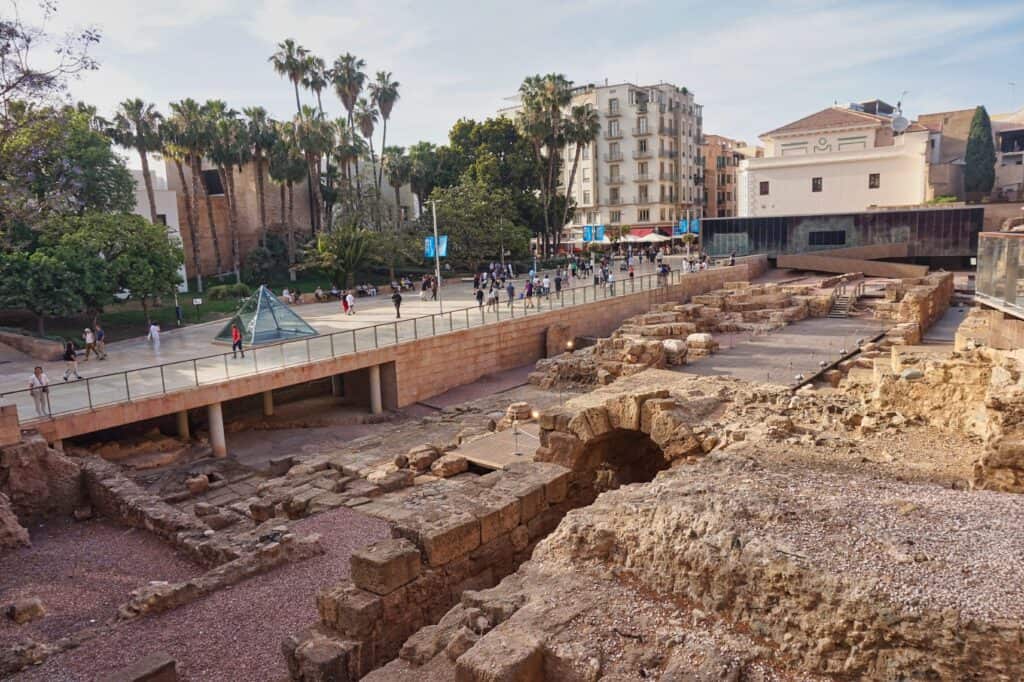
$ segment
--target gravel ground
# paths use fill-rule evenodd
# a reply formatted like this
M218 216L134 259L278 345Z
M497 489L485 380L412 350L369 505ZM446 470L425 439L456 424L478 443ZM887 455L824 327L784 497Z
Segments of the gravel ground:
M30 530L33 547L0 555L0 604L7 604L21 598L40 597L48 614L43 619L20 626L5 618L0 620L0 646L7 647L19 639L53 640L93 624L102 623L116 616L117 607L126 601L130 591L152 580L181 581L201 574L203 569L149 533L138 529L128 529L100 519L79 523L68 520L54 520Z
M1024 561L1024 537L1021 533L1021 521L1024 517L1024 496L986 491L959 491L930 484L907 483L879 477L824 473L805 467L798 470L786 468L760 470L756 477L743 476L744 495L770 501L775 510L763 531L788 543L793 553L806 558L821 572L867 580L879 593L911 611L954 608L964 617L988 621L1024 618L1024 586L1019 582ZM754 516L749 522L753 530L760 519Z
M283 638L316 621L315 595L318 589L348 576L348 557L354 549L390 535L386 524L344 507L297 522L294 527L300 534L320 533L326 554L280 568L172 611L118 627L114 632L91 641L80 648L48 660L45 664L15 676L16 680L47 682L92 681L98 674L118 669L154 652L165 652L176 658L181 681L224 682L279 680L288 677L280 646Z

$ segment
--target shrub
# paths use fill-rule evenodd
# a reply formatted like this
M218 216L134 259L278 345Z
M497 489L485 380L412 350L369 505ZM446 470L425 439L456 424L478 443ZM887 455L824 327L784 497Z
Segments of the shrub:
M252 292L249 286L243 283L230 284L214 286L209 288L206 293L207 297L212 300L228 300L250 296Z

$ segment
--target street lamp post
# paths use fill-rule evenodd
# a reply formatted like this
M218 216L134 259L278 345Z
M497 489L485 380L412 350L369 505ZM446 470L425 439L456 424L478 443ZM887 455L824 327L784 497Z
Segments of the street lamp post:
M443 314L443 306L441 280L439 260L440 243L439 243L437 222L436 207L437 200L432 199L428 201L432 207L434 246L435 268L435 275L437 283L439 309L439 313Z

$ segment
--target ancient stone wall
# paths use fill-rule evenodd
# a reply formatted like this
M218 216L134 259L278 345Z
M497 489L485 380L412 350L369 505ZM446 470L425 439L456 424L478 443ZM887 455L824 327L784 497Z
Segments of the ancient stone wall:
M48 447L46 441L36 435L29 435L19 443L0 448L0 492L8 496L12 510L25 525L36 522L52 515L70 515L83 499L81 470L75 461Z
M972 309L958 328L955 337L955 350L964 350L979 345L1002 350L1011 350L1024 348L1024 321L996 310L978 307Z
M444 479L412 487L398 500L381 497L358 510L392 523L392 539L367 546L352 554L350 579L321 591L317 599L319 622L285 641L283 648L293 680L357 679L397 655L406 638L420 628L437 622L458 600L465 590L492 587L529 557L536 543L553 530L570 509L593 502L592 476L578 477L564 467L549 463L524 461L474 479L461 481Z
M922 333L943 316L949 305L954 289L953 273L945 272L936 272L921 278L905 279L887 286L885 293L885 300L874 304L875 318L888 320L898 323L916 323Z

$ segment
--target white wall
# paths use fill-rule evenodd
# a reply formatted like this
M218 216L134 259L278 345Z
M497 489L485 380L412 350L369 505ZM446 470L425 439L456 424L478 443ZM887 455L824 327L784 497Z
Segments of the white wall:
M168 235L182 245L176 193L167 189L167 183L165 179L152 173L154 191L154 196L157 214L165 216ZM150 220L151 216L150 207L141 170L131 170L132 175L135 182L135 202L133 213ZM186 272L183 264L178 271L183 283L179 287L179 292L188 292Z
M895 146L849 152L824 153L746 160L741 163L738 175L738 212L740 216L801 215L863 211L871 206L895 206L920 204L927 199L927 133L903 135ZM869 176L872 172L880 174L880 188L869 188ZM822 177L822 192L812 192L813 177ZM769 194L763 197L759 192L761 181L769 181Z

